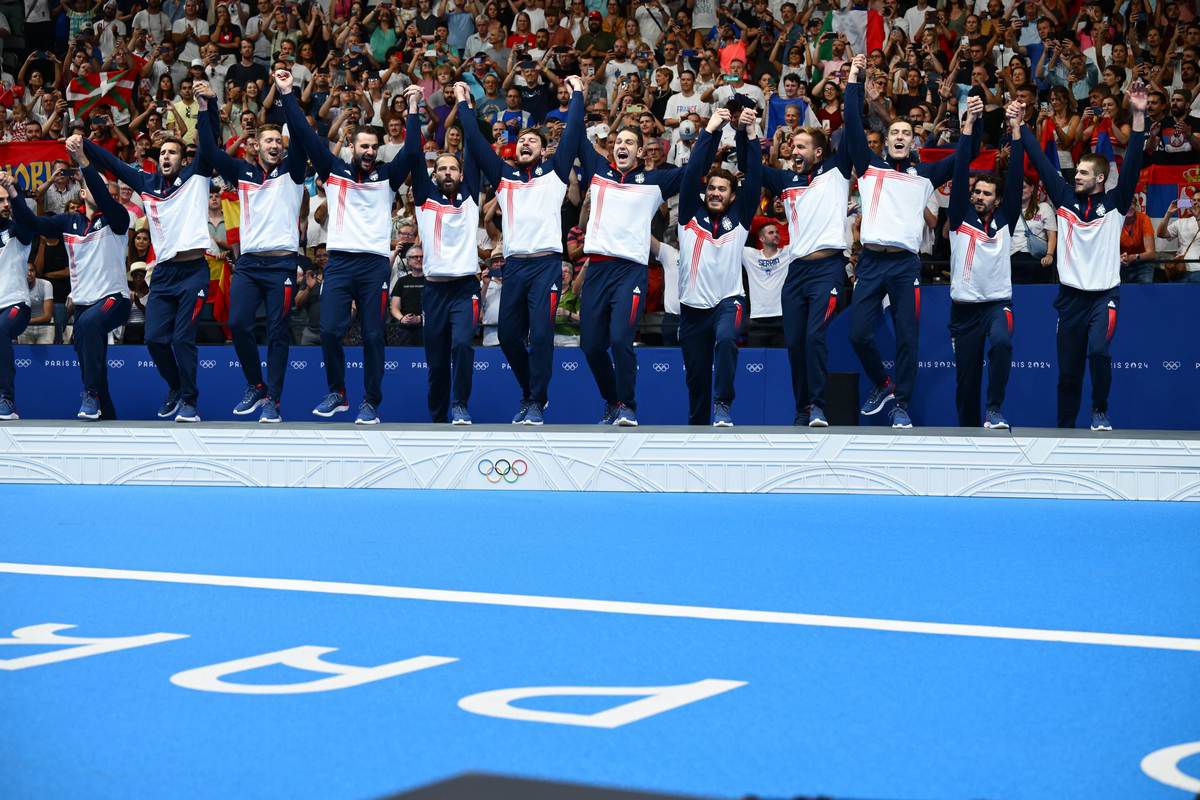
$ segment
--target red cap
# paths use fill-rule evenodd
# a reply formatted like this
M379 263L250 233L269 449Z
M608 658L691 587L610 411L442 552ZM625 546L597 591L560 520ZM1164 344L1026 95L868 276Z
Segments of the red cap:
M601 20L602 16L600 12L596 11L591 11L588 15L588 20Z

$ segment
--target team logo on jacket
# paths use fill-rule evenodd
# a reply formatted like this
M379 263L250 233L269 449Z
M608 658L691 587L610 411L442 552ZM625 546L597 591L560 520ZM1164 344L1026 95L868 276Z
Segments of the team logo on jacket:
M1097 215L1102 216L1107 212L1103 203L1102 203L1097 206L1096 212L1097 210Z
M369 180L374 181L378 179L378 174L376 171L372 171L368 177Z
M732 225L729 219L727 217L722 219L722 228L727 231L732 230Z
M1108 308L1115 309L1117 308L1115 301L1111 300L1107 303Z
M8 244L11 238L11 234L9 230L4 230L6 231L0 232L0 247L5 246Z
M182 184L182 183L181 179L177 177L173 182L173 186L178 187Z
M634 179L635 183L641 184L645 184L645 178L644 174L637 174Z
M915 167L911 166L907 168L906 173L912 175L916 175L918 171Z
M535 171L535 175L539 176L543 176L544 171L542 167L538 167Z

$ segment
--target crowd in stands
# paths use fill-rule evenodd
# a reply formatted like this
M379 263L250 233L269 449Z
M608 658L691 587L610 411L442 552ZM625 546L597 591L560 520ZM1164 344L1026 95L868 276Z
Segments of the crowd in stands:
M1131 131L1127 90L1133 80L1145 81L1150 91L1146 165L1200 165L1200 24L1194 3L1168 0L980 0L839 2L795 0L437 0L221 3L193 0L25 0L23 14L0 15L0 143L63 139L76 131L130 163L154 171L158 143L172 131L194 150L199 106L193 82L206 81L218 95L222 140L231 156L253 157L257 125L286 123L270 72L290 70L303 108L334 154L349 158L350 134L361 125L382 129L381 162L395 157L404 143L406 111L400 93L412 84L423 91L423 148L431 165L439 151L462 153L464 125L478 125L502 156L511 155L518 130L541 124L553 144L563 131L568 95L563 79L577 73L585 82L588 139L604 154L618 127L632 124L642 129L646 165L686 165L694 141L716 107L757 105L765 139L763 159L774 166L791 160L792 134L803 125L820 126L838 147L844 132L843 93L852 56L865 51L867 140L877 152L890 119L908 118L930 159L954 145L968 96L983 98L983 155L1002 168L1010 147L1003 112L1010 99L1024 101L1028 125L1053 153L1068 180L1082 154L1100 151L1120 168ZM1121 236L1124 281L1200 281L1200 243L1189 195L1185 192L1156 224L1135 203ZM422 254L408 188L397 194L392 229L394 252L388 344L421 344ZM22 341L39 343L70 341L69 274L63 241L41 238L31 250L29 275L34 315ZM323 184L311 175L300 221L303 253L292 324L296 344L318 343L326 216ZM1057 245L1055 215L1030 168L1022 191L1024 215L1012 238L1014 282L1054 282ZM588 265L582 249L589 203L575 173L563 207L563 290L557 313L559 344L578 343L579 293ZM113 180L110 190L137 220L129 234L127 263L134 312L118 340L138 343L154 258L141 201L127 186ZM483 345L493 344L503 268L498 209L487 187L478 246ZM213 179L209 221L214 263L235 261L235 189ZM672 344L671 277L652 263L642 344ZM80 207L80 175L64 160L53 165L51 179L29 193L39 212L55 213ZM948 275L945 193L938 193L927 208L924 280L937 283ZM767 228L787 239L779 203L763 202L752 245ZM652 225L656 239L675 243L677 200L661 207ZM452 91L463 80L474 93L475 119L460 119ZM207 307L201 341L225 342L218 305ZM736 171L732 129L717 159ZM846 225L856 232L858 203L852 191ZM768 321L758 344L780 344ZM88 103L106 90L113 102Z

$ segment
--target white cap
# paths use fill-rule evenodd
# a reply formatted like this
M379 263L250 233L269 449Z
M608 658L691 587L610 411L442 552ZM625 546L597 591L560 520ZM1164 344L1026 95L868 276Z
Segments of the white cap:
M609 136L610 130L608 125L604 123L601 123L588 128L586 132L588 140L605 139Z
M683 120L678 127L679 139L686 141L690 141L696 137L696 128L694 123L689 120Z

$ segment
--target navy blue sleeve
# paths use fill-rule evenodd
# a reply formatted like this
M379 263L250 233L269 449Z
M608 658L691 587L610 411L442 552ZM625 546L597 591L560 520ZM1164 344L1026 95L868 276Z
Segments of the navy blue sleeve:
M590 186L591 179L598 172L606 168L607 164L604 158L595 148L592 142L585 136L580 138L578 154L582 170L581 182L584 187Z
M705 129L699 135L693 147L688 163L685 167L681 179L678 218L680 224L685 224L696 215L699 204L700 182L712 166L716 150L716 138Z
M96 207L103 215L109 226L116 234L123 235L127 233L130 225L130 219L128 211L124 206L113 198L104 179L92 164L81 169L82 175Z
M951 231L955 230L964 221L967 208L970 202L970 151L973 146L973 140L978 138L980 125L976 125L971 136L960 136L955 154L947 159L953 162L951 189L948 205L948 216Z
M421 133L420 114L411 112L407 117L405 139L401 155L392 161L401 160L405 161L412 175L412 189L415 203L420 206L429 198L433 183L426 170L421 143Z
M778 195L790 184L791 172L763 165L762 170L763 183L771 194ZM745 175L750 157L750 151L738 147L737 152L737 163L739 171ZM759 159L761 165L761 152Z
M106 150L96 145L91 141L85 138L83 144L85 153L90 160L99 162L101 168L112 173L119 179L140 193L148 188L148 174L136 169L121 161Z
M198 116L197 139L197 155L213 165L220 176L227 182L236 186L240 178L240 170L243 163L231 157L217 144L212 117L206 110L201 110Z
M388 177L390 188L394 191L398 191L410 174L415 174L418 170L413 169L409 159L401 157L396 157L384 165L381 170ZM426 175L423 163L419 172Z
M477 161L472 153L464 148L462 163L462 183L465 194L479 203L482 181Z
M1117 184L1110 193L1110 203L1123 215L1127 213L1132 203L1135 190L1139 180L1143 157L1145 136L1144 132L1133 131L1126 146L1125 158L1120 171Z
M739 130L736 135L736 141L739 158L741 153L747 152L746 167L742 184L739 189L736 201L739 206L739 217L748 231L761 201L763 181L763 165L761 155L761 144L758 138L750 139L745 130Z
M1017 222L1022 214L1022 194L1024 178L1024 152L1023 142L1019 138L1012 141L1004 190L1005 192L1002 208L1004 218L1007 222L1010 234L1014 231Z
M872 152L868 147L862 112L863 102L863 84L859 82L851 82L846 85L843 101L844 129L842 147L848 149L851 163L860 176L864 174L870 163Z
M569 183L570 173L576 157L579 153L584 135L584 128L585 106L582 92L573 92L569 104L566 125L555 153L550 160L550 166L564 183Z
M465 101L458 104L458 118L463 121L462 127L465 141L465 150L469 151L477 162L483 174L493 186L497 186L507 165L495 152L484 137L477 124L474 112Z
M58 238L70 229L70 215L64 214L45 217L39 216L29 209L23 194L18 193L18 197L10 198L10 206L12 210L12 230L14 235L23 244L31 244L35 236L39 235L51 238Z
M936 189L951 179L959 159L964 158L968 163L978 155L981 139L977 133L969 137L959 136L959 144L962 145L962 139L966 139L970 149L966 150L962 147L957 147L955 153L950 157L931 163L922 163L917 166L918 173L929 180ZM979 127L982 120L977 120L975 128Z
M289 132L288 145L285 167L292 181L297 184L303 184L307 176L308 161L300 137Z
M327 179L334 165L335 158L328 147L310 126L293 93L282 95L282 101L290 136L299 138L301 147L307 154L318 174L323 179Z
M850 155L850 148L845 142L844 138L841 144L830 157L834 158L834 164L844 177L849 181L853 168L853 164ZM832 146L832 141L830 138L830 146ZM845 132L842 136L845 137Z
M1046 188L1048 196L1052 204L1057 208L1069 205L1073 199L1073 189L1065 180L1060 173L1049 161L1031 130L1026 126L1021 127L1021 142L1027 154L1034 165Z
M681 183L683 175L683 169L678 167L670 166L658 168L653 171L660 189L663 199L666 200L674 196L679 193Z

